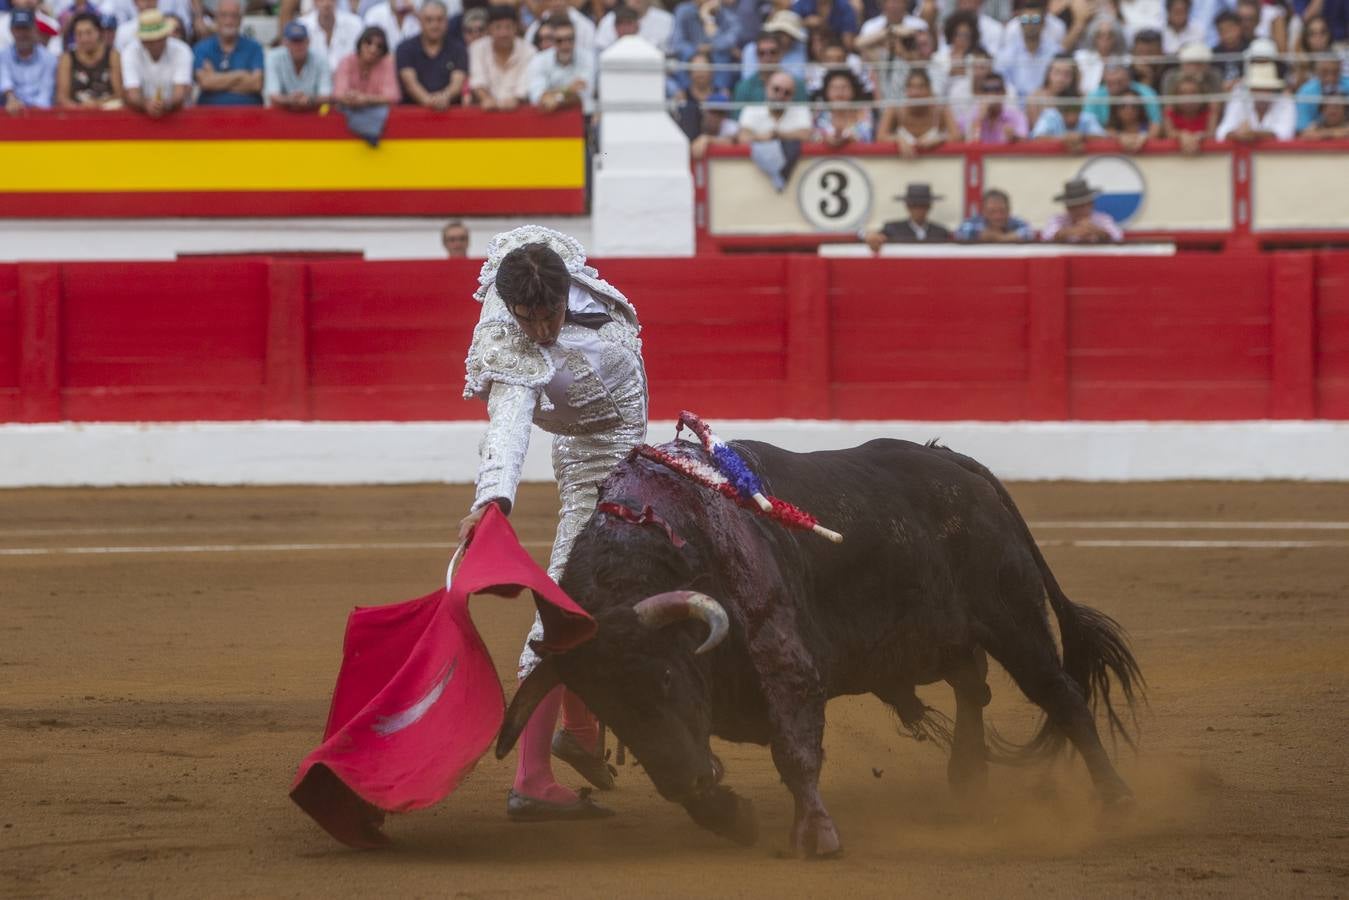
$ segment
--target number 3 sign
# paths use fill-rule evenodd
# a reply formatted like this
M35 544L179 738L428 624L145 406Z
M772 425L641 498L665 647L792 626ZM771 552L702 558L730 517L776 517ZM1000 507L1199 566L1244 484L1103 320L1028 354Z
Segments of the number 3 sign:
M868 221L872 202L872 186L866 172L855 163L845 158L832 157L817 161L803 173L798 183L798 207L803 217L819 231L855 232Z

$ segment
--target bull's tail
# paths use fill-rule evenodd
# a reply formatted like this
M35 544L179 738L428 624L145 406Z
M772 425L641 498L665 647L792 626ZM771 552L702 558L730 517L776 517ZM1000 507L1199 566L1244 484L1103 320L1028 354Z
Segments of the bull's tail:
M1146 684L1123 627L1112 617L1090 607L1073 603L1062 590L1017 506L998 478L978 461L940 447L964 468L981 476L993 487L1005 509L1010 513L1022 540L1031 553L1043 580L1048 598L1059 625L1064 669L1078 686L1094 712L1104 710L1112 738L1117 737L1134 749L1138 726L1135 710L1138 704L1145 701ZM1019 763L1057 754L1066 745L1065 736L1046 719L1036 734L1025 744L1012 744L989 730L989 761ZM1112 693L1112 679L1123 698L1129 724L1121 716Z

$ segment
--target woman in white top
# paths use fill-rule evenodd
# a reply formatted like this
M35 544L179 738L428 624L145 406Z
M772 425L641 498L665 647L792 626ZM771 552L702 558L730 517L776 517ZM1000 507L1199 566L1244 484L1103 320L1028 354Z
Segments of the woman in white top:
M1079 71L1079 86L1084 96L1088 95L1101 84L1107 59L1124 56L1126 50L1125 35L1120 23L1108 15L1101 15L1094 20L1088 30L1087 47L1075 51L1074 56Z

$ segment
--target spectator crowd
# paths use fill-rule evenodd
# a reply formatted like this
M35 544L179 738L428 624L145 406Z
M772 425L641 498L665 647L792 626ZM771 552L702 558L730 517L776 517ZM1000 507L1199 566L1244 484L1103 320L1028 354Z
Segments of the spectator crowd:
M1194 150L1206 138L1250 141L1349 136L1344 101L1349 91L1349 0L667 0L668 8L653 0L310 0L169 0L0 0L0 87L8 112L50 107L123 108L159 117L188 105L266 105L303 113L333 102L352 109L401 103L441 110L460 106L594 110L599 54L621 37L635 35L669 56L669 94L675 116L699 152L710 143L810 138L840 148L852 142L891 142L906 156L950 142L1047 141L1075 150L1088 138L1114 137L1127 150L1163 136ZM266 17L270 47L244 33L244 14Z

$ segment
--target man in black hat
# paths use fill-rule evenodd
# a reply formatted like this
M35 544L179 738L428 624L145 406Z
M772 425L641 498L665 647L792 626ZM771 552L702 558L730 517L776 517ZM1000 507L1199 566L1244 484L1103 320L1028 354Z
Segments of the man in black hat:
M881 230L866 233L863 238L874 253L886 242L909 243L938 243L951 241L952 237L950 231L942 225L930 221L928 217L933 203L943 198L939 195L934 195L928 183L910 183L904 194L895 197L905 203L910 218L902 220L886 222Z
M1091 187L1081 178L1067 181L1062 193L1054 198L1055 202L1063 203L1066 210L1053 216L1041 233L1041 240L1052 242L1077 243L1116 243L1123 240L1123 233L1112 216L1094 208L1094 202L1101 192Z

